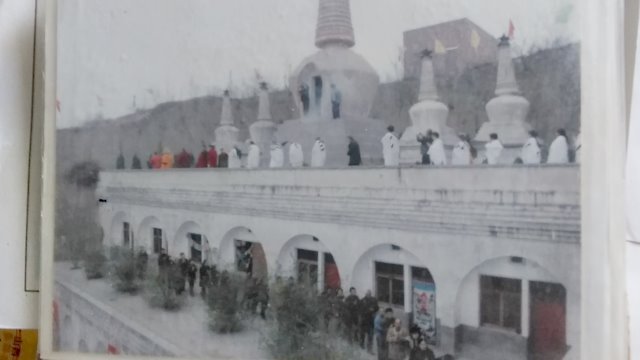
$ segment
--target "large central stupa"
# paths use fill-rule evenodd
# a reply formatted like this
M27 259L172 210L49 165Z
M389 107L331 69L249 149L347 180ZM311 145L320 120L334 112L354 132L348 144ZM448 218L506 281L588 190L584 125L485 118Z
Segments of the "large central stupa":
M380 83L378 74L366 60L351 49L355 44L349 0L320 0L315 44L319 49L316 53L304 59L294 72L290 84L299 115L299 119L289 120L278 126L276 138L280 141L297 142L302 144L306 163L310 163L311 149L316 138L321 137L327 145L327 166L345 166L348 162L347 152L348 136L352 136L359 142L364 164L380 163L382 158L382 147L380 141L385 132L386 127L383 121L368 118ZM332 98L337 91L341 95L340 118L333 119Z

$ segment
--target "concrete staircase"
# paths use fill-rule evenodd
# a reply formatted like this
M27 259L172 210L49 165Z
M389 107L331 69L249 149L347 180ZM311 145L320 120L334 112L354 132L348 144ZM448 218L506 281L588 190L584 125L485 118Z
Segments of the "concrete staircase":
M302 145L306 164L311 164L311 152L317 136L321 138L326 143L327 155L326 167L342 167L348 164L347 150L348 146L348 136L353 136L360 145L361 156L364 165L376 165L382 163L382 150L381 139L386 132L386 126L381 120L350 117L339 118L341 119L313 118L298 119L286 121L278 126L276 137L279 142L297 142ZM285 160L288 165L288 147L285 147Z

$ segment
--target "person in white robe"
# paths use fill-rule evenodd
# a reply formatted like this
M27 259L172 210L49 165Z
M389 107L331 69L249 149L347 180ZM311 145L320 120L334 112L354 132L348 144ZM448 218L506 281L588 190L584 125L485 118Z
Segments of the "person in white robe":
M260 156L261 152L259 146L254 143L256 142L250 141L249 146L247 161L247 168L252 169L258 168L260 164Z
M498 138L498 136L495 132L490 135L490 140L485 146L485 155L487 162L487 164L492 165L500 164L501 160L501 155L504 147Z
M438 132L432 132L433 142L429 148L428 152L430 160L432 165L436 165L438 166L447 164L447 161L443 142L440 138Z
M241 160L241 156L237 147L233 147L229 153L229 159L228 164L230 169L234 169L241 168L242 163Z
M538 134L534 129L529 132L530 137L525 143L521 151L521 159L524 164L541 164L541 151L540 146L538 140Z
M470 145L465 134L459 134L460 141L456 145L453 150L452 155L452 165L471 165L471 152Z
M390 125L387 129L388 131L381 140L383 147L383 152L384 166L390 167L399 166L399 160L400 150L398 138L394 135L394 127Z
M302 167L304 162L304 156L303 152L302 147L299 143L295 142L294 142L290 144L289 151L289 160L290 166L295 168Z
M323 167L326 162L326 147L324 142L318 137L315 142L312 150L311 167Z
M552 164L564 164L569 162L568 151L569 150L567 138L566 133L564 129L559 129L557 132L557 136L551 144L549 149L549 153L547 163Z
M581 146L582 148L581 139L581 134L578 134L575 139L575 163L578 164L580 163L581 159Z
M275 142L271 145L270 152L270 162L269 167L272 168L279 168L283 167L284 163L284 152L281 145Z

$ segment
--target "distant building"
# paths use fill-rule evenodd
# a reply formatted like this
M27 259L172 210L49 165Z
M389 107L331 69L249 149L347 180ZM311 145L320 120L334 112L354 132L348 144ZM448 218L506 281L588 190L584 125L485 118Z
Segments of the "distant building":
M467 18L441 23L404 32L404 78L419 78L421 65L420 54L424 49L429 49L435 52L434 61L435 72L441 76L456 78L462 74L467 68L486 63L495 63L497 59L497 42L496 37L490 34Z

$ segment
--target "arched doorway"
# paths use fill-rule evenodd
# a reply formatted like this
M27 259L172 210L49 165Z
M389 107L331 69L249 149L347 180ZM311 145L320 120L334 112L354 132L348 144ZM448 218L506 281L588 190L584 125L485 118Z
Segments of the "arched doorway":
M292 277L300 281L306 281L318 287L319 292L325 289L337 289L342 287L339 269L332 254L318 238L312 235L303 234L293 237L283 246L278 257L279 275L286 277Z
M407 323L416 324L435 342L437 334L437 320L436 303L437 297L435 280L428 268L413 254L397 245L391 244L382 244L368 250L357 260L352 276L352 285L363 290L371 290L378 300L380 307L389 307L393 309L396 317L405 318Z
M158 219L154 216L148 216L142 221L137 234L138 246L144 247L147 252L154 254L159 254L162 249L166 249L168 245L166 237L166 233Z
M133 230L132 223L128 214L123 211L118 211L112 219L110 235L111 237L111 246L120 246L130 248L134 248L134 235Z
M223 267L235 271L246 272L250 277L262 279L267 279L268 275L268 270L266 256L262 246L251 229L244 227L236 227L226 233L220 245L218 259L218 263Z
M208 239L204 233L200 225L192 221L188 221L179 227L174 240L173 244L169 247L168 252L173 256L177 256L181 253L184 253L187 258L199 263L210 259L211 255L211 251Z
M512 256L488 260L479 265L467 274L460 284L456 298L455 317L455 347L458 355L463 356L473 354L477 356L490 356L494 353L502 353L505 357L513 359L562 359L568 350L566 343L566 290L551 273L530 259Z

